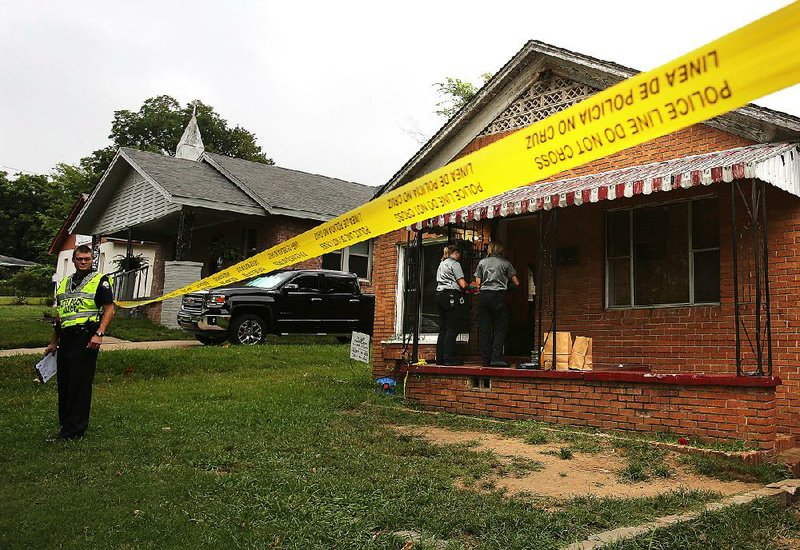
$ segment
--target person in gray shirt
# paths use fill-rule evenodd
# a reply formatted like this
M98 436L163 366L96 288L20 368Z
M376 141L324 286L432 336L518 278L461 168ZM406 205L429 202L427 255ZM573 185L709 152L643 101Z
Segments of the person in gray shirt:
M444 248L443 257L438 267L436 277L437 282L436 293L436 301L439 314L439 330L436 353L436 362L440 365L459 365L463 364L456 359L456 342L466 301L462 290L468 286L465 280L463 270L459 262L461 255L459 248L454 245L449 245Z
M480 261L475 272L475 283L480 289L478 300L478 313L479 345L483 366L509 367L508 363L503 360L503 349L509 326L509 317L505 296L510 280L517 288L520 284L515 269L509 261L503 257L503 244L497 239L488 245L488 256Z

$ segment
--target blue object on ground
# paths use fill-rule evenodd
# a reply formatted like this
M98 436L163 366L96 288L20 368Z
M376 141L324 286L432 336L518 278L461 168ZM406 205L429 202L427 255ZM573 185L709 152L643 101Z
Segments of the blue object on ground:
M376 380L379 390L385 395L394 395L397 383L393 378L389 377L383 377Z

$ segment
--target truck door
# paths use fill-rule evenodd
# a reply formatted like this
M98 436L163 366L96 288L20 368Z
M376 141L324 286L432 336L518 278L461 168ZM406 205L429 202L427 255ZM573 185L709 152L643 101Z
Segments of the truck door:
M280 313L278 321L278 329L279 333L296 334L316 334L320 332L322 315L322 307L323 299L321 289L321 274L302 274L290 280L284 285L280 299Z
M361 302L361 296L357 286L357 280L353 277L325 274L325 297L323 310L322 331L335 334L344 334L349 333L358 328L363 306Z

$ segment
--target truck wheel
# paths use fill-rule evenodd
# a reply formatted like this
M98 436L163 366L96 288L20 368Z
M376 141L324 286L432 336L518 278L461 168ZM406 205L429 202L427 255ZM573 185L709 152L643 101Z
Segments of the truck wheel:
M254 345L263 343L267 333L267 329L265 321L259 316L252 314L244 314L235 318L230 327L229 338L231 343L236 345L240 344L245 345Z
M195 338L204 345L210 346L222 344L225 340L225 338L221 338L217 337L217 338L206 336L199 335L195 335Z
M349 336L337 336L336 339L339 343L344 344L349 343L351 339L351 337Z

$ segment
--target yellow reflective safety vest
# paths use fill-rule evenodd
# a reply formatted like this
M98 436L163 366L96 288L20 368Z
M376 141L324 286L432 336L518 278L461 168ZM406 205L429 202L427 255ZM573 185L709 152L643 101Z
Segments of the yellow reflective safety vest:
M97 306L94 300L100 282L105 275L94 271L87 274L76 288L69 290L71 277L65 277L59 284L56 297L56 305L61 328L66 328L91 323L99 323L102 309ZM112 281L112 277L108 276L109 285Z

